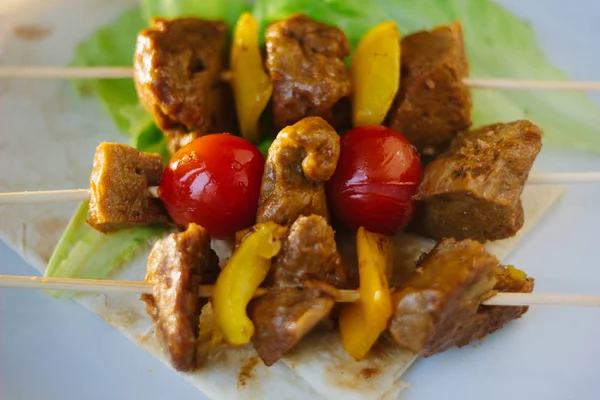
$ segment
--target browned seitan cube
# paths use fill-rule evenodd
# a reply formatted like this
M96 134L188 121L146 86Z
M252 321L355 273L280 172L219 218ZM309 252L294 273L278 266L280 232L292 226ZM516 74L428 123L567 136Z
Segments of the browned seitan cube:
M256 299L251 302L248 309L250 317L254 323L256 331L252 339L255 349L265 364L269 366L273 364L297 344L300 340L329 315L335 303L338 293L333 287L323 282L305 282L303 286L271 289L267 294Z
M527 311L528 307L482 306L483 302L498 292L531 292L533 288L533 280L514 268L501 266L495 257L487 253L483 245L473 240L457 241L453 239L444 239L430 252L422 257L413 276L396 290L393 296L394 312L390 326L390 334L399 345L425 357L444 351L455 346L461 347L476 339L481 339L503 327L507 323L519 317Z
M141 152L134 148L121 144L104 142L97 147L90 182L89 224L99 231L105 233L134 226L168 222L169 218L160 200L151 198L148 193L148 187L159 185L163 170L161 155Z
M441 154L425 168L422 181L416 196L418 201L417 212L412 223L413 229L426 236L436 239L451 237L458 239L471 238L482 242L507 238L515 235L525 222L520 198L531 168L542 146L540 128L528 121L521 120L515 122L490 125L458 135L451 144L448 150Z
M256 327L256 333L253 339L254 346L266 365L271 365L294 346L316 325L322 322L326 323L335 302L336 290L345 286L347 275L335 242L334 231L322 216L313 215L299 217L289 229L280 252L272 261L271 271L266 283L273 284L267 295L253 300L249 307L250 316Z
M272 106L275 124L278 129L293 124L308 116L321 116L338 129L349 122L349 98L351 90L350 78L346 68L344 58L350 55L350 47L344 32L337 27L326 25L299 13L271 24L266 28L266 47L267 53L266 66L273 83Z
M210 247L211 240L207 231L199 225L190 223L185 231L171 234L157 241L149 255L145 280L153 286L153 293L141 295L142 300L146 302L146 310L153 320L156 334L166 355L176 370L183 371L192 371L196 366L196 349L199 331L199 318L202 307L208 300L199 298L199 284L208 283L205 278L211 275L210 271L218 269L218 260L215 253Z
M401 64L401 84L396 98L388 115L388 125L408 138L410 142L424 154L437 154L459 132L468 128L471 124L471 110L472 104L470 92L462 80L469 75L469 66L464 47L462 29L459 21L428 31L420 31L407 36L401 42L402 53Z
M298 217L289 229L287 236L283 242L282 248L279 254L273 258L270 273L269 280L273 281L274 286L281 287L298 286L307 281L319 281L326 282L338 288L344 288L347 282L347 272L339 253L335 239L335 232L324 217L316 215Z
M174 152L199 136L210 133L228 132L235 126L234 111L231 92L227 83L222 81L221 74L225 68L228 55L228 29L226 23L219 21L211 21L194 18L179 18L171 20L155 17L151 22L151 27L139 32L134 59L134 79L141 103L153 117L159 128L164 131L170 151Z

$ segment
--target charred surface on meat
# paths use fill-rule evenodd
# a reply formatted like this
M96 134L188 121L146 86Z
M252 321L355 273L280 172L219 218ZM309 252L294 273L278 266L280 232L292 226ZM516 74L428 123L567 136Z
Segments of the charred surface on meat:
M283 129L269 148L262 183L256 222L261 223L272 221L282 225L291 225L298 216L315 214L329 219L324 184L334 173L340 153L340 141L339 136L336 132L326 121L319 117L308 117L293 125Z
M453 141L447 151L441 154L425 168L422 182L416 196L418 203L417 213L413 222L414 229L425 236L437 239L452 237L459 239L471 238L483 242L487 240L496 240L514 236L522 226L524 221L520 197L532 166L541 148L541 130L529 121L522 120L509 123L489 125L469 132L459 134Z
M481 306L481 303L498 291L508 291L531 292L534 281L523 274L510 274L506 268L499 265L497 259L488 253L480 243L472 240L457 241L453 239L444 239L438 243L432 251L422 257L413 276L399 287L393 295L395 309L390 326L390 334L399 345L424 356L429 356L446 350L454 346L462 347L475 339L479 339L499 329L512 320L519 317L527 311L527 307L493 307Z
M174 233L156 242L149 256L147 268L146 281L153 285L153 295L142 295L142 300L146 301L146 311L152 318L157 336L166 355L176 370L183 371L192 371L196 366L196 347L199 330L199 319L201 308L206 301L198 298L198 289L203 277L214 267L215 255L210 246L210 238L207 231L201 226L191 223L185 232Z
M228 85L221 80L221 73L225 68L228 55L228 31L225 22L201 20L194 18L181 18L170 20L159 18L153 18L151 27L139 33L134 59L134 79L141 103L154 118L157 125L164 133L172 153L199 136L209 133L229 132L235 125L231 111L232 96Z
M159 154L144 153L127 145L103 142L99 145L96 151L90 182L89 224L100 232L106 233L135 226L166 222L170 220L160 200L150 198L147 191L149 186L159 185L163 169L162 160Z
M344 58L350 55L350 48L345 34L338 28L315 21L304 15L297 14L271 24L266 28L266 43L267 55L266 66L273 83L272 105L275 123L278 128L295 123L307 116L321 116L338 128L349 120L350 112L348 99L351 91L350 78L345 66Z
M388 116L388 125L408 138L422 153L427 155L438 153L457 133L466 129L471 125L471 111L472 103L470 93L463 81L469 75L469 66L465 52L461 24L456 22L449 25L439 27L431 31L420 31L407 36L402 40L401 83L397 96Z
M311 329L328 316L335 303L337 292L334 288L325 283L319 282L306 282L300 287L283 287L271 290L265 295L254 300L249 306L249 314L255 326L256 331L253 340L254 347L264 363L268 366L273 364L301 340Z

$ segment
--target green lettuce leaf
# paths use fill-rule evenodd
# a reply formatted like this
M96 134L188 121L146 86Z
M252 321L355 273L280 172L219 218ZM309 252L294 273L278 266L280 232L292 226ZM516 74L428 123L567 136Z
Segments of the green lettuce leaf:
M352 47L356 46L361 37L372 27L381 22L391 20L386 10L396 5L398 1L389 0L384 8L372 0L324 0L320 1L312 0L256 0L253 10L253 14L261 24L261 32L264 32L265 26L274 21L279 20L295 13L302 13L320 21L328 24L337 26L345 32ZM265 34L261 34L262 41Z
M131 138L131 144L143 151L160 153L164 160L168 160L169 154L163 136L151 117L140 104L133 80L129 78L119 79L79 80L74 82L76 89L81 93L96 95L100 100L120 131L128 134ZM138 32L148 26L147 20L141 16L140 8L134 8L124 13L111 24L100 29L86 40L78 45L72 65L88 67L99 66L125 66L129 68L132 64Z
M198 16L207 19L219 19L227 21L230 27L233 27L241 14L245 11L249 10L249 2L245 0L142 0L142 14L148 20L152 17L156 16L168 18L172 18L186 16Z
M126 261L138 250L147 246L151 239L161 235L166 231L166 226L149 226L139 227L123 230L108 234L100 234L86 223L89 203L84 201L80 206L64 232L50 260L45 273L45 277L76 278L100 279L105 277L115 268L121 265ZM63 299L70 298L76 293L63 291L46 291L49 295Z
M133 58L138 32L148 26L146 20L141 17L139 8L135 8L124 13L111 24L100 29L86 40L77 46L74 59L71 65L84 67L99 66L132 66ZM75 82L75 86L80 92L96 95L121 131L130 133L131 124L137 120L140 114L135 108L141 108L132 78L119 79L79 80Z

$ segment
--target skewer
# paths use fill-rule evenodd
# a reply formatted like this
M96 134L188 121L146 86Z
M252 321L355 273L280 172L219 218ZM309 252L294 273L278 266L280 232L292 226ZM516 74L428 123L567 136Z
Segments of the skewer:
M57 202L78 202L90 200L90 189L70 189L68 190L34 191L0 193L0 205L31 204ZM148 196L154 198L158 198L158 187L154 186L148 188Z
M115 293L152 294L153 285L149 283L138 281L105 280L99 279L50 278L33 276L12 276L0 275L0 288L14 288L48 290L60 290L80 292ZM360 297L356 290L339 290L340 296L337 302L356 302ZM212 297L213 285L199 285L199 297ZM254 297L261 296L268 291L264 288L260 288L255 292Z
M0 205L28 204L58 202L77 202L89 200L89 189L73 189L71 190L31 191L0 193ZM530 175L527 183L536 185L541 184L565 184L588 183L600 183L600 172L581 172L577 173L535 173ZM158 186L153 186L148 188L148 195L153 198L158 198Z
M0 204L6 205L15 204L30 204L39 203L62 202L77 202L89 200L89 189L73 189L71 190L30 191L5 193L0 194Z
M512 306L548 305L563 306L588 306L595 307L600 306L600 295L582 295L560 294L534 293L499 293L482 304L487 305Z
M146 282L136 281L127 281L92 279L54 278L19 276L6 276L0 275L0 288L14 288L48 290L63 290L81 292L119 293L146 294L152 294L152 285ZM552 305L559 306L600 306L600 295L577 295L530 293L499 293L482 303L483 305L507 306ZM340 296L337 301L345 303L357 302L361 297L357 290L339 290ZM213 290L213 285L199 285L199 297L211 297ZM260 288L255 292L254 297L259 297L267 292L265 288Z
M588 183L600 183L600 172L576 172L572 173L531 173L526 183L533 184L565 184Z
M0 67L0 78L56 79L124 79L133 77L133 68L129 67L80 67L18 66ZM470 88L510 90L544 90L567 91L600 91L600 81L550 81L478 78L466 78L462 81ZM229 80L231 74L227 71L222 74L222 80Z
M466 78L462 80L466 85L472 88L487 89L514 90L542 90L565 91L600 91L600 81L548 81L526 80L505 79L483 78Z
M51 79L123 79L132 78L133 74L133 68L129 67L53 67L17 66L11 67L7 66L5 67L0 67L0 77L5 78Z

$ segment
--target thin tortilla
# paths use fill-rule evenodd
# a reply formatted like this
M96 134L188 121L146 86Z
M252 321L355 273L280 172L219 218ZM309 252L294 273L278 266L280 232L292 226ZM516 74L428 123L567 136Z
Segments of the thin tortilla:
M2 80L0 84L0 133L0 171L11 171L0 176L0 191L34 190L87 187L94 151L100 141L124 142L128 139L118 133L95 99L82 99L74 94L67 81ZM355 363L343 351L335 333L309 336L287 357L270 368L264 366L250 347L217 351L210 355L207 366L192 374L180 374L208 396L215 399L260 398L272 397L290 399L320 398L395 399L405 384L399 380L415 356L383 341L373 354L360 363ZM0 27L0 43L3 63L19 65L66 65L71 59L76 44L99 27L107 23L135 1L108 0L55 0L49 1L29 0L25 1L3 1L0 7L5 22ZM39 204L41 205L0 207L0 237L42 273L63 230L75 210L75 204ZM138 296L97 294L76 297L78 302L100 316L139 346L166 363L152 330L151 323ZM561 187L527 187L523 197L526 214L526 225L515 238L492 244L490 249L501 258L507 255L550 208L564 191ZM410 260L432 245L430 241L399 234L396 239L401 247L402 260ZM119 268L110 278L119 279L143 279L146 252L123 268ZM23 35L24 27L38 35Z

